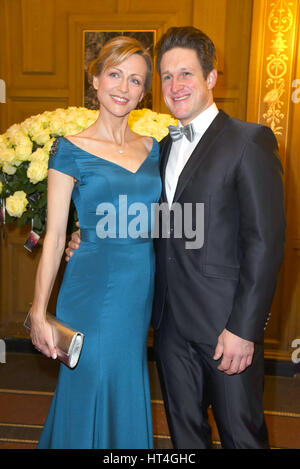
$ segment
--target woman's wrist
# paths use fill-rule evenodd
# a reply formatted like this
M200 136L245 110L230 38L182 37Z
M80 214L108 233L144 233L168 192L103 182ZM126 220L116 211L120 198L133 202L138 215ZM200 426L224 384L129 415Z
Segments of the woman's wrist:
M31 308L29 311L30 319L34 321L41 321L45 320L46 316L46 314L45 312L40 310L40 309Z

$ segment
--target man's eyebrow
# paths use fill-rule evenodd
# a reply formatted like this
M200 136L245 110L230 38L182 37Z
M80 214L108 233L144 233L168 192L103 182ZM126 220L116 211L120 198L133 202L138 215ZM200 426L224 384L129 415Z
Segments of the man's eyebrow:
M181 71L193 70L192 69L192 67L182 67L178 70ZM167 70L165 71L160 72L163 74L171 74L173 73Z

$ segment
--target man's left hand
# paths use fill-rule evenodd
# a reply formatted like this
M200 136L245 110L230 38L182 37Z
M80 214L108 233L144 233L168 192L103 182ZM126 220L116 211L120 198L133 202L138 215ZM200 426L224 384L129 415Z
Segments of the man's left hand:
M254 351L254 342L246 340L232 333L225 328L218 338L218 341L213 359L217 360L223 357L221 362L218 367L219 370L224 372L229 375L240 373L246 369L247 367L251 365Z

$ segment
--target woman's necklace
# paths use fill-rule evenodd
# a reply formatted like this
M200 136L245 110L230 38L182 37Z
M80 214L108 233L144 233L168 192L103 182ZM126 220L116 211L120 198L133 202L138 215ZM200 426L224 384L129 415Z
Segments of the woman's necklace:
M124 154L125 148L124 148L126 144L124 141L124 143L120 145L116 145L118 146L117 150L119 154Z
M114 145L114 151L116 151L120 154L122 155L126 152L127 146L128 145L126 141L126 140L120 143L119 143L116 141L112 142Z

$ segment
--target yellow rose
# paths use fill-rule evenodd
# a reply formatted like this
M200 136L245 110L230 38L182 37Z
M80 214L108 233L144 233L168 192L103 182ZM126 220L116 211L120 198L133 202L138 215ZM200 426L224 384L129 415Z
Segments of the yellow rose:
M2 146L0 153L0 166L2 166L2 170L6 173L12 175L10 174L14 174L16 170L15 166L19 166L20 165L22 161L18 158L14 149L15 148L3 148Z
M50 139L49 131L46 129L42 129L44 130L38 130L37 132L33 133L32 134L32 138L37 144L42 146L46 144Z
M45 114L45 112L36 116L35 115L35 120L37 124L41 129L45 129L49 124L49 116L47 112Z
M14 124L7 129L6 133L9 139L14 140L17 135L21 132L22 132L21 125L19 124Z
M6 209L8 213L12 216L20 218L24 212L28 203L28 201L26 197L26 193L23 191L16 191L13 195L8 197L6 200Z
M49 133L55 135L60 136L64 135L65 132L64 131L65 123L63 117L62 118L59 114L57 117L53 118L50 122Z
M0 180L0 195L1 195L3 188L3 184Z
M93 120L86 115L84 114L81 115L80 114L76 120L77 125L83 129L84 129L93 123ZM94 120L96 120L95 118Z
M7 132L6 134L7 138L7 146L11 147L12 146L27 145L31 143L30 140L20 126L12 126Z
M131 129L135 132L142 135L151 136L155 137L159 141L167 135L169 131L168 128L169 125L177 125L177 120L171 116L167 114L159 114L155 112L148 109L143 109L141 110L134 110L130 113L128 122Z
M31 183L36 184L41 181L45 179L47 177L48 169L48 165L45 161L41 161L37 160L31 162L27 170L27 176L29 179Z
M64 129L64 135L74 135L80 131L81 129L82 128L78 127L76 123L69 122L71 123L66 123Z
M57 108L54 112L53 110L53 115L55 115L55 117L59 117L64 118L66 113L66 110L62 108Z
M0 134L0 145L6 145L6 134L2 134L1 136Z
M16 174L15 173L17 169L16 167L8 163L4 163L2 167L2 171L7 174L10 175Z
M80 109L81 108L76 109L78 108L71 106L65 110L65 118L67 118L69 120L76 120L76 119L78 115L78 109Z
M0 159L0 163L3 165L5 163L13 164L13 163L16 158L15 151L13 148L1 147Z
M42 150L49 156L49 153L51 149L52 145L55 140L55 138L51 138L44 146Z
M15 141L16 145L23 145L25 146L32 145L32 143L29 137L22 131L23 132L19 132Z
M24 144L20 144L16 146L15 150L15 154L16 158L17 159L21 161L26 161L31 159L32 149L32 143L29 138L27 140Z
M28 118L20 124L23 131L28 135L30 133L30 129L32 128L34 121L35 123L34 117L30 117Z
M38 148L36 151L31 154L31 161L34 162L42 162L47 164L48 163L49 155L44 150L44 148Z
M44 131L44 129L40 122L38 118L38 116L34 116L31 121L30 123L30 127L28 129L28 134L32 137L35 135L37 135L42 132Z

